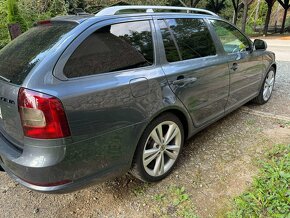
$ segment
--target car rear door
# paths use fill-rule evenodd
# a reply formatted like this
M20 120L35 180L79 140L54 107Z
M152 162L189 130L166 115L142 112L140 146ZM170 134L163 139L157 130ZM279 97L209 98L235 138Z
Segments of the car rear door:
M219 48L215 46L212 37L204 20L200 18L186 17L181 17L171 18L161 17L155 18L155 24L157 28L159 36L159 44L162 45L160 53L163 54L163 63L162 68L173 91L182 102L189 112L195 126L201 126L214 119L223 115L225 106L228 98L229 84L229 72L227 62L220 54Z
M210 22L213 27L214 31L217 35L220 40L221 44L224 49L225 55L228 61L230 73L230 93L228 103L227 102L226 110L234 109L244 103L250 100L254 97L259 93L263 73L263 64L262 59L261 52L257 51L253 51L251 41L245 36L234 26L224 21L213 19L211 19Z

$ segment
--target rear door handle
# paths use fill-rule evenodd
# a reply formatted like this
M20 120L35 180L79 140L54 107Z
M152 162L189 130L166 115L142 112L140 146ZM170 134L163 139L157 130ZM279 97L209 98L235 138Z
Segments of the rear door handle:
M237 64L239 63L233 63L232 67L230 68L235 71L237 70L239 65Z
M177 80L173 81L173 85L184 85L193 83L197 81L197 78L193 77L189 78L177 78Z

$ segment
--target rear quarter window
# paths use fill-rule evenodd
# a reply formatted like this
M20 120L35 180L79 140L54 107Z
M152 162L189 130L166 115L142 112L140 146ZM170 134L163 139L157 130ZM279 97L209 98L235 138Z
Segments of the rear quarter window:
M67 33L74 28L78 24L66 22L52 22L45 25L40 25L32 28L18 37L1 50L0 51L0 76L1 76L9 80L13 83L18 85L22 84L25 78L35 65L39 62L47 55L49 50Z

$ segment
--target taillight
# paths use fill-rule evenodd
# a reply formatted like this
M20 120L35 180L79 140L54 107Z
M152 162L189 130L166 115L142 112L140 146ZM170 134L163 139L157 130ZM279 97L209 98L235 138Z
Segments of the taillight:
M71 135L68 124L64 109L60 100L55 97L34 91L23 88L20 88L18 98L18 106L22 124L24 135L28 137L40 139L54 139L67 137Z

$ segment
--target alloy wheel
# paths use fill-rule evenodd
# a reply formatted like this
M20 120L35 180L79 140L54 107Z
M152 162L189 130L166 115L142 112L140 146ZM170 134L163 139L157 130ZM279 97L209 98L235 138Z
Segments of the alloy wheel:
M270 70L265 80L263 93L263 97L264 101L268 101L271 96L273 90L275 79L275 75L274 71Z
M156 177L164 175L168 171L170 170L176 161L181 149L182 139L181 132L177 124L172 121L165 121L156 126L151 132L147 139L144 147L143 156L143 165L146 172L151 176Z

